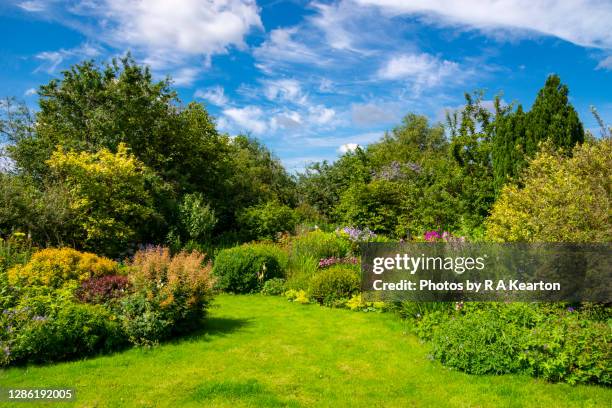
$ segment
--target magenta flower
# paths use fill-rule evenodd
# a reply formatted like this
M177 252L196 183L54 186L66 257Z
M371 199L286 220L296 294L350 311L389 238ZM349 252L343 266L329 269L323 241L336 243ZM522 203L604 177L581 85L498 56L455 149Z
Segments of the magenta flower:
M438 231L426 231L424 235L424 239L429 242L439 240L437 239L441 239L441 237Z

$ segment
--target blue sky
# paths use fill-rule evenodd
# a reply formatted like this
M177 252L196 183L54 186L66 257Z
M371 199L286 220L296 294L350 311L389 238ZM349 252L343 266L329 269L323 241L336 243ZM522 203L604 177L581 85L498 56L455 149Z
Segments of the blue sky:
M130 51L139 61L149 64L157 77L172 76L183 102L203 101L223 131L233 134L248 132L268 145L292 171L302 169L306 163L324 159L333 160L340 152L375 141L410 111L425 114L433 121L443 120L445 110L461 107L464 91L485 89L489 99L501 91L505 102L519 101L528 108L548 74L556 72L569 87L571 99L587 128L597 128L588 108L594 104L607 122L612 122L612 0L345 0L328 2L291 0L68 0L4 0L0 5L0 95L15 95L35 107L37 87L60 74L61 70L80 60L94 58L102 62Z

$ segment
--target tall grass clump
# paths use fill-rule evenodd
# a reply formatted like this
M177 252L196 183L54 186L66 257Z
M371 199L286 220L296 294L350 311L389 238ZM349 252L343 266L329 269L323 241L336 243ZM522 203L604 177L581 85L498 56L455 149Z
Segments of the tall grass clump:
M289 256L287 270L287 287L294 289L307 289L310 280L317 271L320 259L333 258L341 258L346 257L350 250L350 243L335 234L316 230L292 238L288 244Z

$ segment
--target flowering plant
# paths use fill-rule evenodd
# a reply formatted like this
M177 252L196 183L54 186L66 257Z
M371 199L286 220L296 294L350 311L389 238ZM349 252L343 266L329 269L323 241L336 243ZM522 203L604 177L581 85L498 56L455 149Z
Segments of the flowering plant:
M339 227L336 231L340 236L344 236L348 238L352 242L356 243L361 242L367 242L373 240L377 235L373 232L370 229L366 228L362 230L358 228L352 227L345 227L341 229Z
M318 268L325 268L333 265L340 264L358 264L359 262L358 258L354 257L346 257L342 258L336 257L329 257L331 258L326 258L320 259L318 264Z

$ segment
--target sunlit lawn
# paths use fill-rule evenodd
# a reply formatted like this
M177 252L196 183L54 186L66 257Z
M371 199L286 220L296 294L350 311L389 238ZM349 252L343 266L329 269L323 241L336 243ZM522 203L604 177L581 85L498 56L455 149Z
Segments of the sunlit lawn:
M218 406L333 406L438 407L442 406L473 407L505 406L514 407L608 407L612 406L612 390L593 386L571 386L563 384L550 384L524 376L473 376L449 370L428 358L427 348L413 336L404 334L404 325L391 314L362 313L293 304L277 297L221 295L217 300L206 327L200 333L179 341L164 344L151 350L133 349L107 356L40 367L16 368L0 371L0 387L72 387L77 389L75 406L98 407L142 406L152 407ZM16 408L29 404L15 403Z

